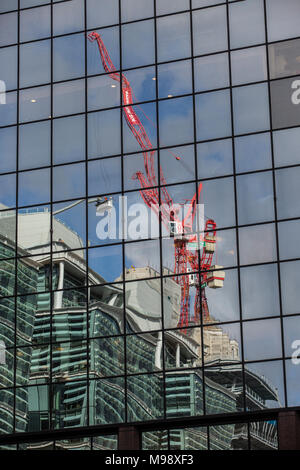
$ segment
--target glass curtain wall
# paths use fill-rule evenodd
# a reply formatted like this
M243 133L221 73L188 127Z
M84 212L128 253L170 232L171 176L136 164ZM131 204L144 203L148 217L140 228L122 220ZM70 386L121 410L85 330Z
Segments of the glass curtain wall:
M0 0L0 434L23 433L26 449L26 433L53 430L53 442L42 442L34 447L59 448L114 449L117 436L84 437L77 440L55 440L55 430L220 414L300 406L299 372L300 318L299 296L300 172L300 4L298 0L17 0ZM143 433L143 447L150 449L163 448L186 449L276 448L277 428L273 421L258 422L157 431Z

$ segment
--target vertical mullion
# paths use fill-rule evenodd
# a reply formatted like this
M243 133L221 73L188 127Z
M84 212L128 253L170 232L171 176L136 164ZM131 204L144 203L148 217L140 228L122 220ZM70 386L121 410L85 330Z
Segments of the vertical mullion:
M269 56L268 37L267 14L267 7L266 0L264 0L264 10L265 32L266 52L267 68L268 90L269 115L270 123L271 154L272 160L272 178L273 182L274 204L275 226L276 246L276 252L277 260L276 262L278 270L277 272L278 276L278 288L280 311L281 341L282 351L282 358L285 356L284 336L283 313L282 299L281 284L281 270L279 248L278 218L277 207L276 177L274 151L273 128L271 93L270 71ZM282 359L283 374L285 406L288 404L287 397L286 368L286 364L284 359Z
M50 220L49 281L49 356L50 365L48 390L49 394L49 429L55 429L55 422L56 414L53 405L54 387L52 371L54 338L55 332L53 325L54 318L53 303L55 286L53 279L55 257L53 244L54 204L53 167L53 103L54 72L53 68L54 54L53 21L53 7L54 0L49 1L51 12L51 72L50 95L51 102L50 131L51 138L50 147ZM17 356L18 334L18 237L19 179L20 95L20 0L18 0L18 7L16 11L18 16L17 65L17 84L16 167L15 240L14 271L15 275L14 284L14 361L13 384L14 389L13 402L13 430L17 429ZM243 389L243 409L247 411L246 380L243 334L243 316L241 294L241 269L240 265L237 184L237 179L234 140L235 139L234 128L233 89L231 67L230 36L230 18L229 13L231 6L228 1L221 4L226 8L227 20L230 107L231 111L233 167L233 178L235 205L235 222L237 254L238 288L240 316L239 321L241 336L241 358ZM86 307L86 334L87 374L86 378L87 392L87 425L89 425L89 378L90 345L89 316L89 274L88 225L89 221L88 212L88 83L87 56L87 4L85 0L84 4L85 64L85 164L85 177L86 187L85 191L86 269L85 277ZM276 170L274 160L274 150L272 116L272 107L270 89L270 79L269 56L267 50L268 91L270 126L270 133L272 156L272 169L274 200L274 221L276 237L278 280L282 350L284 355L283 317L280 268L278 222L276 192ZM160 372L148 373L154 377L162 376L163 383L164 419L167 418L166 370L165 363L164 286L162 231L162 217L160 212L159 221L159 231L161 306L162 358L162 368ZM194 52L193 35L193 21L192 0L189 0L190 28L192 80L192 86L194 139L192 143L194 147L194 164L195 174L194 183L197 192L198 165L197 152L196 105ZM158 48L156 0L153 0L154 8L154 41L155 55L156 97L155 101L157 126L157 158L159 202L161 205L160 151L159 108L158 83ZM124 165L123 157L124 153L122 85L122 6L120 0L118 4L119 14L120 73L120 101L119 110L120 114L121 152L120 168L122 180L121 195L125 196ZM122 253L123 318L124 330L122 334L124 341L124 374L125 422L128 423L127 366L126 330L125 273L125 252L126 240L121 239ZM203 400L204 415L206 410L204 354L204 328L202 314L202 305L200 301L200 320L202 360ZM264 8L265 30L266 37L264 46L268 47L267 4L264 0ZM284 395L287 404L287 391L285 361L281 357L284 377ZM250 421L247 421L248 449L250 446ZM170 435L170 429L166 423L168 439L168 450L171 446ZM207 431L208 447L210 439L209 425ZM200 250L198 256L200 270ZM28 382L26 386L28 392Z
M15 202L15 244L14 271L15 275L14 284L14 323L15 321L14 330L14 362L13 385L13 413L12 422L13 432L16 432L16 427L17 393L18 389L16 388L17 360L17 342L18 334L17 336L18 314L18 295L17 297L18 289L18 183L19 155L19 128L20 106L20 94L19 90L20 86L20 0L18 0L18 21L17 26L18 30L17 35L17 39L18 43L17 48L17 114L16 118L17 122L16 135L16 166L15 181L16 185Z
M243 329L243 323L241 295L240 263L239 240L239 231L238 227L239 223L238 216L238 204L236 174L236 166L235 153L234 136L235 134L234 121L233 94L232 89L232 79L231 56L230 26L230 7L232 6L227 3L226 6L227 28L228 52L229 79L230 89L230 98L231 118L232 138L231 136L232 144L233 168L234 196L235 202L236 231L237 257L238 285L239 306L240 314L239 323L240 327L241 343L241 351L240 351L242 367L242 382L243 388L242 392L243 402L243 411L247 411L246 398L246 380L245 375L244 352Z
M161 300L160 309L161 307L161 330L162 350L161 354L162 374L163 405L163 413L164 419L167 419L167 398L166 381L165 346L165 336L164 313L164 279L163 274L164 272L163 267L162 228L162 214L159 209L158 226L159 224L159 241L160 263L160 278ZM159 199L159 207L161 207L161 177L160 173L161 169L160 162L160 147L159 104L158 100L159 94L159 90L158 56L158 52L157 15L156 0L153 0L154 16L154 41L155 63L155 92L156 100L155 104L156 108L156 126L157 132L156 136L157 158L157 178L158 188L157 188ZM169 441L169 432L168 435L168 449L170 444Z
M246 427L247 425L247 435L248 443L247 450L251 450L251 434L250 430L251 422L249 422L251 421L247 422Z
M193 17L192 0L189 0L190 4L190 30L191 52L192 81L193 112L193 121L194 129L193 127L194 139L194 160L195 182L196 198L197 204L200 204L198 193L198 172L197 149L197 138L196 115L196 107L195 84L194 50ZM200 299L200 322L198 326L200 328L201 348L201 363L202 371L201 369L202 379L202 406L203 414L206 414L206 401L205 384L204 353L204 325L202 311L202 290L199 285ZM200 247L197 254L198 256L198 272L200 284L201 284L201 266ZM198 206L197 206L196 219L196 227L199 232L198 219ZM197 237L197 231L196 234Z
M49 279L50 303L49 321L50 335L50 341L49 350L50 354L49 361L49 365L50 369L49 374L49 420L50 418L49 428L52 430L54 423L53 414L53 399L54 395L53 391L52 374L53 352L53 299L54 295L53 288L53 206L53 136L53 78L54 80L53 61L54 48L53 37L53 2L51 2L51 67L50 74L51 72L50 99L50 120L50 162L51 166L50 171L50 248L49 253L50 257L49 270L50 281ZM56 416L55 409L54 414Z
M84 27L85 31L84 35L85 47L85 79L84 77L85 85L85 198L84 202L85 222L85 241L86 263L85 281L86 285L84 289L86 297L86 313L85 311L86 319L86 362L87 366L86 371L86 391L87 395L86 406L86 425L90 426L90 365L91 351L94 344L90 342L90 333L89 329L90 321L90 298L89 275L89 260L88 237L88 209L89 199L88 197L89 193L88 170L88 113L87 115L88 107L88 85L87 48L88 44L87 33L87 2L84 0Z
M127 320L126 307L126 296L125 292L126 287L125 278L125 243L124 234L127 233L127 226L125 231L125 221L128 218L124 218L124 201L126 196L124 192L124 143L123 120L123 98L122 91L123 83L122 38L122 11L121 0L118 2L119 30L119 45L120 79L119 101L120 124L120 134L121 156L121 192L122 196L121 201L121 209L120 206L120 198L119 201L119 211L121 210L122 215L121 222L121 230L122 236L121 240L122 252L122 272L123 318L123 335L122 333L123 341L124 363L124 382L123 380L124 388L124 422L128 423L128 399L127 388L128 384L127 379L127 347L126 324ZM119 233L120 231L120 225L119 227Z

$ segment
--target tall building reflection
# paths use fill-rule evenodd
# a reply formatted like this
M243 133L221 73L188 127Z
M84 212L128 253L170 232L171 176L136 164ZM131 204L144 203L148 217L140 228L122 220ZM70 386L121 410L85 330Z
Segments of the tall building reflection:
M177 328L180 313L181 287L170 277L162 277L164 314L161 316L161 277L151 266L127 269L125 294L122 273L112 285L107 285L101 274L87 267L84 244L79 235L55 217L52 225L50 212L25 212L18 215L18 247L14 244L15 214L9 211L1 214L1 253L0 286L2 297L0 301L0 340L5 346L5 360L0 365L0 432L13 432L14 420L16 432L68 428L90 425L121 423L126 418L125 403L127 403L127 420L131 422L151 420L164 417L164 395L166 418L195 416L205 414L221 414L244 410L244 401L248 410L266 409L268 400L278 404L279 400L277 392L262 376L244 368L246 390L243 394L243 374L238 343L211 317L207 318L203 329L195 327L182 330ZM242 425L213 426L210 432L210 443L217 449L246 448L248 440L247 429ZM170 430L170 438L174 449L183 438L187 449L196 449L207 446L200 429ZM276 440L276 429L272 422L254 426L253 433L257 448L274 448ZM163 449L165 430L147 434L149 449L159 443ZM74 448L85 446L81 440ZM42 443L42 447L50 448L52 444ZM15 304L13 296L16 290L18 296ZM18 258L16 267L14 258L16 250Z

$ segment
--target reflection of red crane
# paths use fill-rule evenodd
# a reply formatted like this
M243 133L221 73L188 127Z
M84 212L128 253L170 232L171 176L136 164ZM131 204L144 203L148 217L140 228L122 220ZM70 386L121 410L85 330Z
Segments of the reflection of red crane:
M209 316L209 311L205 291L205 287L207 286L208 278L211 277L210 269L212 265L212 261L215 249L216 239L216 223L212 220L206 220L205 233L203 243L204 244L200 263L201 269L201 274L199 271L199 262L198 253L193 253L189 252L188 257L192 270L196 272L195 276L196 280L195 284L196 286L196 292L194 306L194 316L193 320L195 323L199 323L200 303L202 308L202 315L204 320L208 320Z
M160 210L163 223L168 230L173 227L175 257L174 279L181 287L181 308L179 324L178 326L183 327L188 326L189 320L189 275L183 275L187 273L187 261L191 264L193 270L197 270L198 281L200 281L200 276L196 259L198 255L191 254L187 249L187 243L189 240L189 234L192 234L194 218L195 218L197 206L197 194L195 194L190 202L188 210L184 218L180 220L178 214L179 210L174 203L166 187L166 183L161 167L160 172L161 193L159 198L159 189L154 187L158 185L155 171L154 156L155 152L148 136L141 122L134 109L133 96L131 85L123 73L118 73L113 64L107 50L101 37L98 33L93 32L88 35L88 39L92 42L96 40L104 69L114 81L121 83L122 95L124 107L122 108L124 117L129 128L143 151L145 174L139 171L135 176L139 181L142 189L140 192L146 205L158 215ZM206 270L210 268L213 254L208 256L204 250L201 260L201 268ZM200 282L198 283L197 293L195 303L195 311L200 312L200 297L201 293ZM202 187L201 183L198 188L198 196L199 198ZM205 303L206 308L205 315L208 316L208 312L207 303ZM215 225L213 221L209 221L214 225L214 234L215 232ZM199 317L199 313L195 314L195 319ZM176 157L177 160L181 158Z

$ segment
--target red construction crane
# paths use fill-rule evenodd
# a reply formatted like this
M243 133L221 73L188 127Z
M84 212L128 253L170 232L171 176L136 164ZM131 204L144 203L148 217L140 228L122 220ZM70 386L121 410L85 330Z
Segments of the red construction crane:
M160 172L161 193L159 198L159 193L158 184L155 172L154 157L155 153L151 142L134 108L132 87L123 73L118 73L113 64L100 34L93 32L88 35L88 39L92 42L97 41L103 67L112 79L120 83L122 92L123 104L122 110L127 124L132 133L143 151L145 174L139 171L134 175L139 181L142 189L140 193L146 205L159 216L159 211L161 214L161 219L166 228L171 231L174 238L175 264L174 271L174 279L181 287L181 306L180 317L178 326L183 328L189 325L189 275L183 275L187 273L187 263L189 261L193 269L197 265L196 260L197 256L193 256L187 249L187 245L189 238L193 231L193 224L196 213L197 205L197 199L200 195L202 184L198 186L198 195L194 194L193 198L189 202L189 208L184 218L180 219L178 215L178 208L174 203L166 187L166 182L161 167ZM201 264L203 259L204 266L208 267L209 262L211 266L212 257L204 255L202 255ZM196 296L196 300L200 307L200 297ZM199 312L198 307L195 306L195 311ZM177 156L176 160L181 160Z
M203 321L207 321L209 318L209 311L205 291L209 280L211 287L218 283L213 283L214 279L214 274L210 270L212 266L213 254L214 256L216 241L216 223L212 220L206 220L205 231L203 242L203 248L200 263L200 272L199 269L199 262L198 253L188 251L188 260L192 269L196 274L192 275L196 280L194 283L196 288L196 292L194 304L194 315L191 321L196 324L200 322L200 304L202 308L202 315ZM223 271L220 275L220 280L223 273Z

